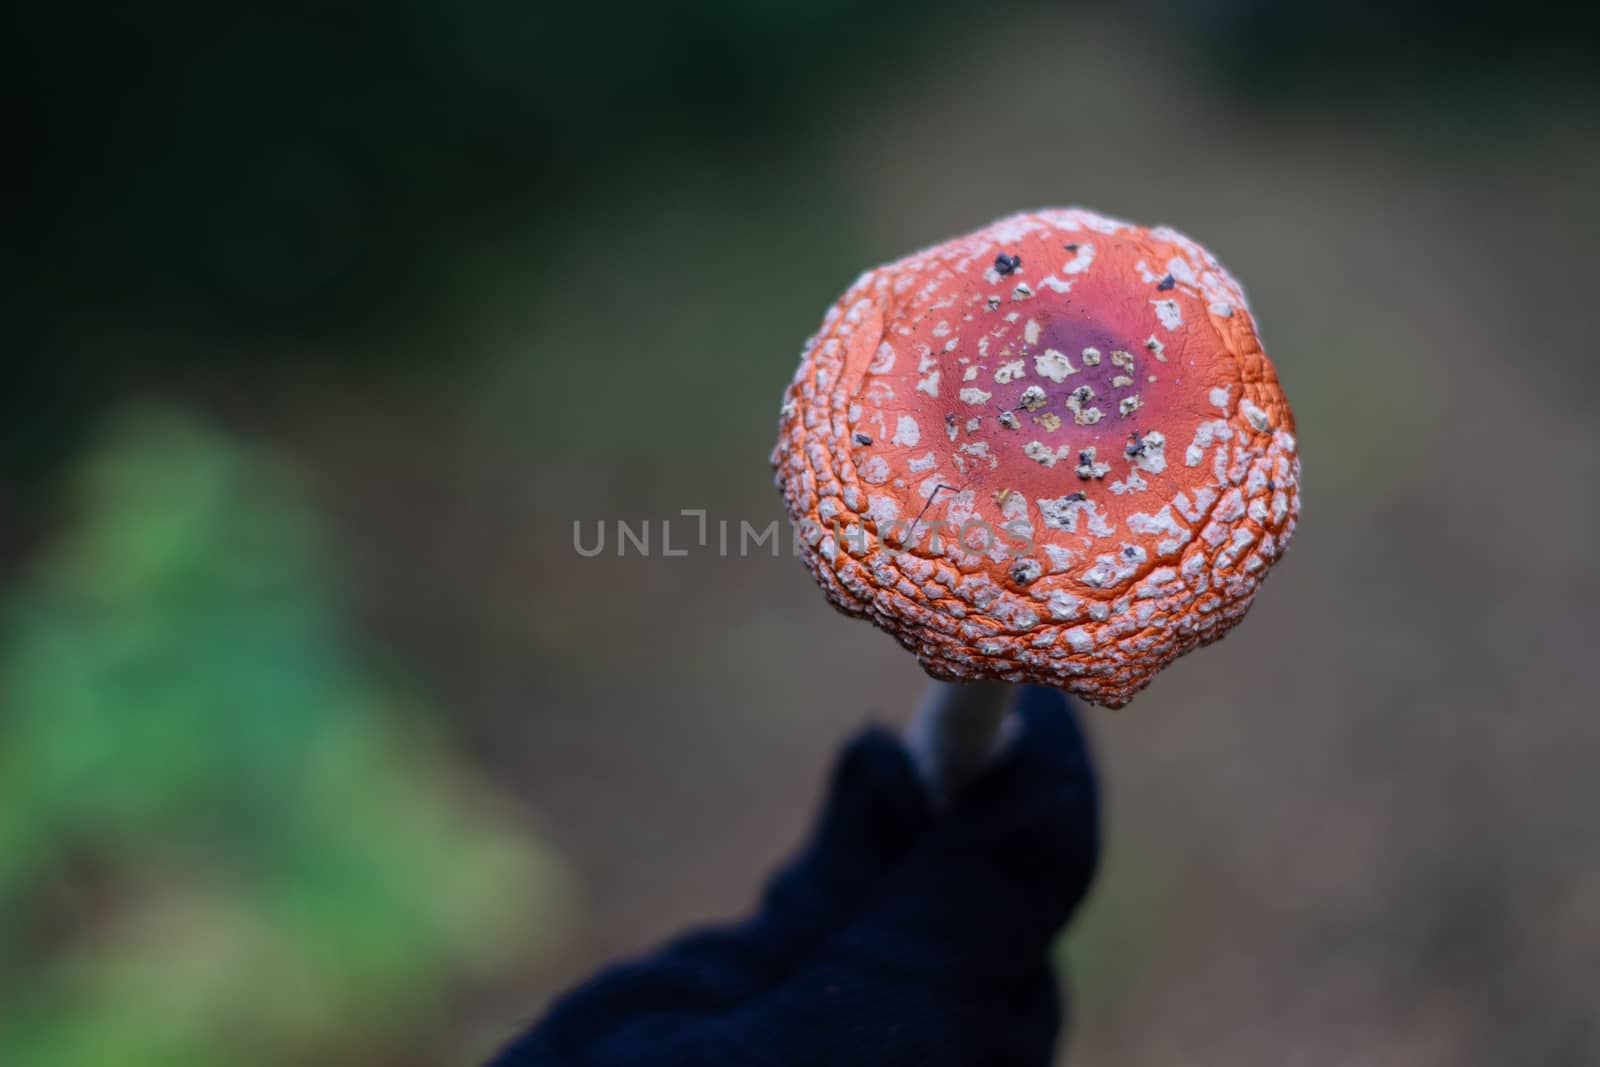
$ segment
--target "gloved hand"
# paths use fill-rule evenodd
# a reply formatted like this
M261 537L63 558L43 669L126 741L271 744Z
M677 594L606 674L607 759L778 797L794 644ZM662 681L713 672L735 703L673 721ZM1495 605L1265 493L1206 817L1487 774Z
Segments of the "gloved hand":
M689 934L651 955L609 968L557 1001L543 1020L499 1055L491 1066L556 1065L579 1067L687 1067L693 1065L872 1067L1040 1067L1050 1063L1063 1005L1048 960L1049 947L1085 895L1096 865L1099 845L1096 783L1085 742L1068 699L1053 690L1028 688L1016 700L1022 726L1010 747L943 810L934 810L898 738L870 728L844 750L832 776L827 800L808 846L769 884L757 914L741 923Z

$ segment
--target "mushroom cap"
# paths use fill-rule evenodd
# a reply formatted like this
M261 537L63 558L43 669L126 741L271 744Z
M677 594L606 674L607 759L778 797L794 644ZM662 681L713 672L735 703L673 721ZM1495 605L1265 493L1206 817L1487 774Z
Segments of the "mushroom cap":
M1123 706L1164 666L1196 646L1217 640L1242 618L1267 570L1286 550L1297 519L1299 470L1293 417L1238 285L1203 247L1166 227L1145 228L1072 207L1019 214L863 274L827 313L785 394L773 464L805 560L835 607L873 621L913 651L929 674L948 681L991 679L1057 686L1109 707Z

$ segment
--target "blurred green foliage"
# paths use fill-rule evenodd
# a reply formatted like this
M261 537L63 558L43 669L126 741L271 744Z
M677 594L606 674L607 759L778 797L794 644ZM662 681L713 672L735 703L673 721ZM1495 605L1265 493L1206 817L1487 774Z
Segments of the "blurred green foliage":
M0 658L0 944L0 1045L5 1063L154 1065L331 1062L349 1041L369 1049L425 1037L438 1018L440 991L529 951L530 940L548 932L562 901L560 864L484 792L369 668L341 629L316 522L288 465L175 415L148 411L122 418L79 472L77 516L9 595Z

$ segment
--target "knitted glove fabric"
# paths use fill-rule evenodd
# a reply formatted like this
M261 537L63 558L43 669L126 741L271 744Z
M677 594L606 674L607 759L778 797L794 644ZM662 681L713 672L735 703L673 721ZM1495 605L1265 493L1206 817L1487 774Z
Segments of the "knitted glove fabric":
M831 776L826 801L808 844L768 885L756 914L740 923L688 934L646 957L609 968L557 1001L543 1020L500 1054L491 1067L679 1067L748 1064L752 1067L958 1067L1042 1067L1050 1062L1063 1015L1048 950L1088 890L1099 852L1097 787L1086 743L1069 700L1054 690L1030 687L1020 694L1015 709L1022 725L1010 747L945 809L934 811L901 743L882 729L868 729L844 749Z

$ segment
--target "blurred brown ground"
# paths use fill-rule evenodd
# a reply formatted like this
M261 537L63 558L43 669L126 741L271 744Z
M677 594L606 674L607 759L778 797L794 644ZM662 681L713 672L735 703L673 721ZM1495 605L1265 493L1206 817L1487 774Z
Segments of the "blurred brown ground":
M434 386L416 392L345 371L280 379L265 373L207 393L291 447L341 527L365 636L428 690L486 774L511 791L574 871L580 899L556 946L510 974L453 992L453 1028L440 1041L468 1063L597 966L697 922L737 915L803 831L834 747L867 719L902 722L925 682L912 660L872 627L833 614L796 559L694 552L682 559L575 555L572 523L673 519L675 539L693 528L679 508L762 526L782 514L766 464L779 396L803 339L859 269L1021 208L1073 203L1194 234L1242 280L1300 423L1305 507L1294 547L1229 640L1177 663L1125 712L1088 709L1108 801L1108 855L1093 898L1065 944L1075 1008L1066 1061L1112 1067L1600 1063L1599 692L1591 653L1597 597L1594 251L1600 244L1600 120L1558 84L1526 86L1540 106L1472 111L1451 121L1401 91L1363 112L1251 106L1187 69L1127 17L974 21L964 40L906 61L887 85L776 155L642 144L653 180L577 194L564 223L503 235L455 265L451 342L420 353Z
M1256 111L1170 67L1131 25L1077 20L1061 27L981 25L963 53L928 56L884 94L838 117L825 143L736 170L668 159L660 183L628 203L596 203L539 243L560 247L559 267L483 300L473 343L500 355L495 377L462 385L460 421L376 412L348 394L293 430L359 550L364 605L373 633L411 659L458 717L485 767L516 791L577 869L582 912L557 955L466 1001L483 1042L595 967L694 922L735 915L802 831L833 747L866 719L902 721L924 682L912 661L870 626L833 615L795 559L690 557L580 559L572 548L572 522L674 518L675 537L693 530L680 507L763 526L781 513L765 463L777 400L803 336L858 269L1019 208L1071 202L1192 232L1243 280L1300 422L1306 504L1296 543L1235 635L1171 668L1126 712L1088 711L1109 798L1108 857L1091 904L1066 941L1076 1013L1066 1058L1090 1064L1580 1064L1600 1058L1600 849L1596 846L1597 688L1588 653L1598 592L1592 256L1600 235L1600 123L1556 94L1537 122L1441 128L1400 102L1368 115Z

